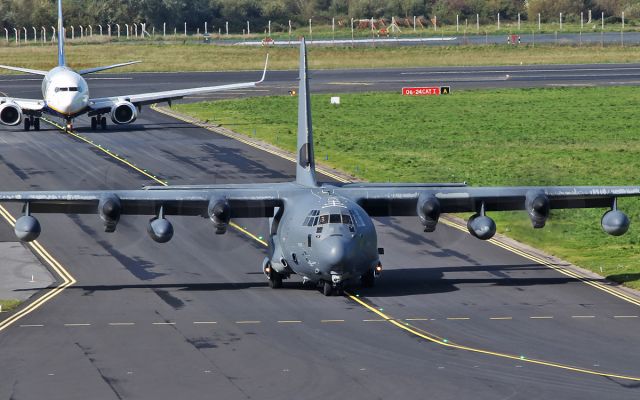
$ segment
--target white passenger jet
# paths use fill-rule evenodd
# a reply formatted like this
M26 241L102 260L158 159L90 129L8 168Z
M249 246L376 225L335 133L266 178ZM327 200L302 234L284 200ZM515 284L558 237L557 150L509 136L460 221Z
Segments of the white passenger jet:
M135 121L142 106L160 102L168 102L192 95L252 87L262 82L265 78L268 58L261 79L256 82L241 83L139 94L99 98L90 98L88 85L83 76L89 74L141 62L135 61L88 69L76 72L66 65L64 43L64 31L61 0L58 0L58 65L49 71L45 71L0 65L1 68L43 76L42 89L43 99L31 99L0 97L0 123L11 126L19 125L24 119L24 129L28 132L32 127L35 131L40 129L40 117L44 114L64 118L67 130L73 130L73 119L87 113L91 118L91 128L95 130L99 127L106 129L107 123L106 114L116 124L128 124Z

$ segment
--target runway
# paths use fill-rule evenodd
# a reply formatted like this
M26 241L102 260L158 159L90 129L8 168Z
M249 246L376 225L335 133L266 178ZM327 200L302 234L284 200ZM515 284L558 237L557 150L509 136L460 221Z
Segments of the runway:
M294 279L281 290L270 290L259 268L265 253L263 245L234 229L223 236L215 235L208 220L173 217L176 235L167 245L157 245L146 236L147 217L123 217L115 234L104 233L98 216L41 216L43 245L78 282L0 334L0 398L107 399L152 398L348 398L494 398L635 399L640 392L638 381L593 375L575 369L640 377L640 353L634 350L639 343L640 307L490 243L481 242L443 223L434 234L423 234L416 218L385 219L378 222L379 244L385 248L385 272L376 289L354 291L372 310L347 297L325 297ZM141 173L86 142L52 129L28 133L10 127L0 130L0 179L3 189L123 189L158 183L148 176L174 184L291 180L294 164L276 156L147 109L133 125L90 133L87 119L77 120L78 134L141 169ZM120 92L194 86L254 77L251 73L221 74L135 74L134 80L90 81L97 97ZM340 72L317 71L311 84L314 91L349 90L353 85L332 85ZM273 72L264 88L275 94L295 85L294 72ZM13 96L36 96L39 83L17 79L1 86ZM235 221L258 236L266 234L266 221ZM386 320L379 312L401 325L440 339L430 342ZM452 343L482 352L445 346Z

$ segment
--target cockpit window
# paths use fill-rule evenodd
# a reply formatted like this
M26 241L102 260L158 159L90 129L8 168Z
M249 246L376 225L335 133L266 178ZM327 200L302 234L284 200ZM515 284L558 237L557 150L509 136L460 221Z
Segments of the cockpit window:
M325 214L324 215L320 215L318 223L322 225L325 224L329 223L329 215Z
M318 222L318 220L319 210L311 210L309 214L305 219L303 223L303 226L316 226Z
M341 223L341 215L339 214L330 214L329 223Z
M61 91L64 92L70 91L73 92L78 92L78 87L57 87L54 89L56 93Z
M342 216L342 220L343 224L352 225L352 220L350 215L343 214Z
M70 90L68 91L76 92L78 91L78 87L72 87L68 88Z

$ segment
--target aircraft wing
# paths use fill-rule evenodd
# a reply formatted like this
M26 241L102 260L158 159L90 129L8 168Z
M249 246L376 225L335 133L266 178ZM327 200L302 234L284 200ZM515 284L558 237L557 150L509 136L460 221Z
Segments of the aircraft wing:
M253 82L248 82L196 88L165 91L118 96L102 98L90 99L89 106L92 110L105 112L111 109L114 104L126 101L138 106L163 102L169 102L189 96L246 88L254 87L258 84L262 83L265 79L268 62L268 54L262 76L260 80Z
M0 105L7 103L14 103L18 105L24 111L41 111L46 105L45 101L40 99L28 99L18 98L4 97L0 97Z
M210 207L220 202L227 204L230 211L230 217L237 218L260 217L269 217L273 215L273 209L283 205L283 199L280 195L278 185L269 184L267 185L257 184L255 185L211 185L202 188L186 186L182 187L151 187L138 190L90 191L36 191L0 192L0 202L21 203L28 206L29 213L101 214L105 201L110 199L118 204L118 215L158 215L161 207L163 215L209 216Z
M536 199L545 204L547 209L578 208L599 208L612 207L617 197L640 196L640 186L584 186L576 187L562 186L540 187L471 187L461 184L442 185L408 184L380 184L354 183L341 186L335 189L336 194L350 198L359 204L372 216L415 216L421 203L428 199L437 199L441 212L479 212L482 207L486 211L530 210Z

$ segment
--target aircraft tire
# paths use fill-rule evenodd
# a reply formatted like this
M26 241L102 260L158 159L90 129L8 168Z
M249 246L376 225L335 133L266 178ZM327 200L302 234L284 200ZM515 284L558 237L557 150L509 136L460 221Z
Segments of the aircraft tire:
M40 118L35 118L33 122L33 126L35 131L40 131Z
M273 268L270 269L269 278L269 286L273 289L277 289L282 287L282 275L274 270Z
M363 288L370 288L374 286L375 285L375 281L374 270L370 269L361 276L361 284Z
M96 117L92 117L91 120L91 128L92 130L96 130L98 125L98 121Z
M329 281L325 281L322 283L323 295L326 296L331 296L333 292L333 288L331 283Z
M31 120L29 118L25 118L24 121L24 129L25 131L29 131L31 127Z
M107 120L104 116L100 118L100 125L102 130L106 130L107 128Z

